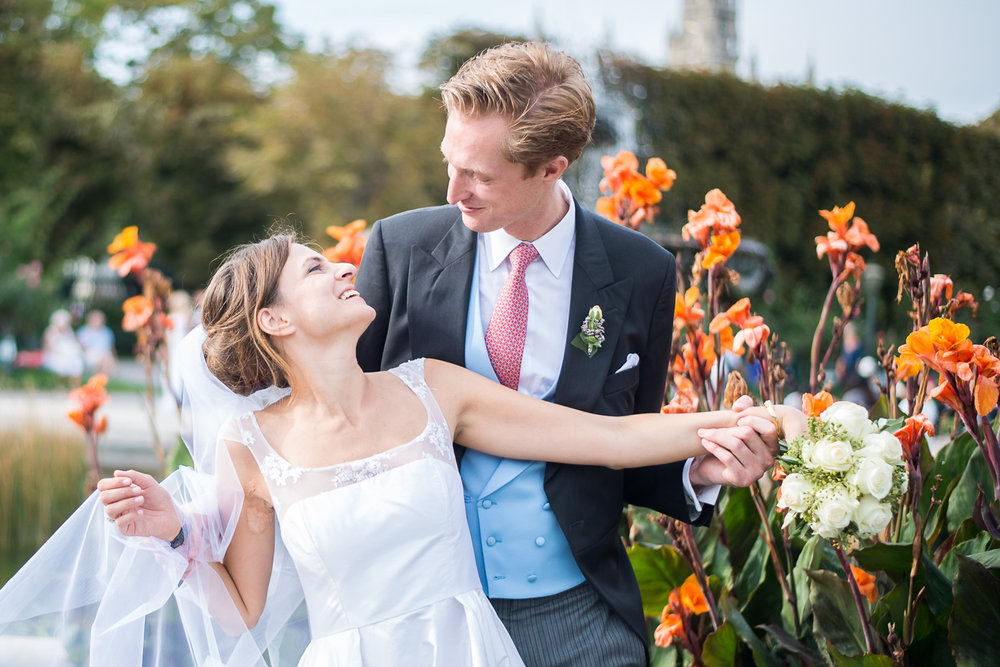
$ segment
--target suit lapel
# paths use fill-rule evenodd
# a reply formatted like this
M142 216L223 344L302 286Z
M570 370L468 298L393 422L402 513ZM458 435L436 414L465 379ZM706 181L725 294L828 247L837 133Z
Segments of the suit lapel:
M606 380L611 371L612 357L623 329L626 307L629 302L632 288L632 279L616 281L608 255L595 221L577 205L576 244L570 310L565 353L553 402L589 412L601 395ZM580 326L593 305L600 305L605 319L605 341L593 357L588 358L586 353L570 344L580 331ZM548 464L545 478L550 477L560 466Z
M476 254L476 235L463 224L460 215L456 215L456 221L435 248L429 253L422 247L414 246L411 251L406 309L413 356L441 359L464 366L465 331L468 315L469 296Z

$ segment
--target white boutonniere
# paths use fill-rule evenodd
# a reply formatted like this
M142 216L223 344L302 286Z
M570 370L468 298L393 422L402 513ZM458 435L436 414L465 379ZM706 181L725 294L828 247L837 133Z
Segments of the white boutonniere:
M581 332L571 342L572 345L582 350L587 354L588 358L592 357L599 350L605 339L604 332L604 322L602 310L599 305L594 305L590 310L581 327Z

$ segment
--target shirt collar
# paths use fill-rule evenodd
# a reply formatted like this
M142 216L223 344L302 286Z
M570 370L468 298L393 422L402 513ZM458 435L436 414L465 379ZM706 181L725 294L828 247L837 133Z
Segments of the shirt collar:
M563 181L559 180L557 185L561 194L568 205L568 210L561 220L545 234L532 242L549 271L558 279L566 263L570 249L575 238L575 203L569 188ZM502 229L482 234L484 238L487 264L490 271L495 270L522 241L510 235Z

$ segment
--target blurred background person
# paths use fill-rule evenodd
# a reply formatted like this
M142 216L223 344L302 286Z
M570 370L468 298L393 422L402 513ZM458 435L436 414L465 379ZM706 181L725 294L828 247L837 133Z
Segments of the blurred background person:
M46 328L43 335L43 367L58 375L61 379L66 379L70 385L78 384L84 368L84 352L71 326L72 322L72 315L64 309L58 309L51 314L49 324Z
M116 358L114 345L115 341L114 333L106 324L106 318L103 312L95 309L88 312L86 317L85 324L77 330L76 335L83 351L84 369L89 374L98 373L109 374L116 368Z

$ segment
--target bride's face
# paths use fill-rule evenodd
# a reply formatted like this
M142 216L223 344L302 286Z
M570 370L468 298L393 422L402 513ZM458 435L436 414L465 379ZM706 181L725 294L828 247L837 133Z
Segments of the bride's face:
M315 251L301 244L293 244L278 281L278 302L268 309L286 325L292 327L287 333L300 332L310 337L325 337L337 331L356 330L359 335L374 317L374 310L368 306L354 288L353 281L356 270L353 265L345 263L334 264Z

